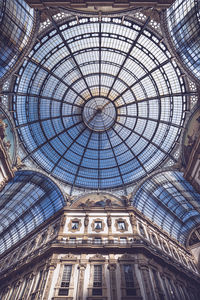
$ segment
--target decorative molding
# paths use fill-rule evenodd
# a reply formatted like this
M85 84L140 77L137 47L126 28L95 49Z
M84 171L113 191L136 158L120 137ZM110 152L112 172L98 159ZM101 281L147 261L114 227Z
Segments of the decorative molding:
M68 228L69 232L75 232L80 231L81 225L82 227L81 219L75 218L71 219L70 220L70 221L68 225ZM77 222L78 224L78 228L77 229L73 229L72 227L72 223L74 222Z
M105 225L105 224L102 219L98 218L97 218L93 220L91 226L93 231L98 232L96 233L104 231ZM99 229L95 229L95 222L101 222L101 228Z
M86 214L84 220L84 226L87 227L88 227L89 223L89 218L88 214Z
M110 214L108 214L107 217L107 226L110 228L112 225L112 219Z
M61 262L66 261L77 261L77 257L73 254L72 253L68 253L68 254L61 258L60 259Z
M128 224L126 220L127 219L119 218L115 220L115 224L114 224L117 231L121 232L122 233L128 230ZM124 222L125 228L126 229L119 229L118 223L120 222Z
M94 261L98 261L98 262L102 261L100 262L104 262L107 260L101 255L103 254L98 253L93 256L89 258L90 263L91 262Z
M126 261L130 262L130 261L134 262L135 261L135 257L131 254L125 253L120 257L118 259L119 263L121 261L125 261L128 262Z

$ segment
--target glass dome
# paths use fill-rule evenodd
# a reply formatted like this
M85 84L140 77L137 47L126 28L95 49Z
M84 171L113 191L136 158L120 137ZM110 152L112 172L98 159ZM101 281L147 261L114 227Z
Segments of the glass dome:
M154 170L168 158L175 160L171 153L179 136L184 122L186 106L185 85L180 72L163 42L161 37L151 31L148 26L148 21L144 24L140 24L134 20L115 17L111 18L85 18L77 20L66 20L52 25L40 35L38 40L20 70L14 86L13 106L14 116L20 138L26 150L27 155L24 160L30 157L45 171L63 182L77 187L95 189L106 189L122 187L138 181Z

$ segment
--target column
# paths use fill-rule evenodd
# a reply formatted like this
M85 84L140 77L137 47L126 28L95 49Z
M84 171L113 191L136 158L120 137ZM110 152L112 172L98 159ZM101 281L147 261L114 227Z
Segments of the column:
M77 299L79 300L83 300L84 284L84 278L86 266L86 264L81 264L83 263L79 264L78 268L79 270L78 284L77 293Z
M147 295L146 299L151 300L155 300L155 297L153 292L153 288L149 272L149 268L148 265L141 263L140 262L138 266L141 272L142 277L145 288L145 294Z
M54 258L47 267L43 274L43 278L42 283L40 289L40 297L44 300L47 300L48 298L49 291L52 283L52 279L54 271L57 265L57 263L54 256ZM44 294L43 298L42 298L42 294L44 290ZM47 280L47 285L46 283ZM46 284L46 288L45 286Z

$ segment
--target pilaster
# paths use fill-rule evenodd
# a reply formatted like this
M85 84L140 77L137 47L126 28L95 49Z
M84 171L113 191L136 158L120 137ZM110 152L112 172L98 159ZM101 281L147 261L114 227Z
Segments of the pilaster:
M138 268L140 269L143 280L144 285L146 294L146 299L151 300L155 300L155 297L153 292L153 288L151 280L149 271L149 267L147 261L143 260L139 260L138 263Z
M108 267L110 279L110 288L111 300L116 300L117 298L117 290L116 273L116 262L114 262L110 261Z
M79 271L78 280L78 284L77 299L79 300L83 300L83 296L84 288L83 290L84 284L84 280L85 270L87 265L88 264L84 263L81 262L78 266Z

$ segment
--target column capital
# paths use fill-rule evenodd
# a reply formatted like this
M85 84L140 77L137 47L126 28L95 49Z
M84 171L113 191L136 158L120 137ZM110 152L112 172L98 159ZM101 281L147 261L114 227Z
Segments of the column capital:
M87 264L81 263L76 267L81 270L85 270L87 266Z
M109 266L107 268L111 271L115 271L117 266L117 264L115 263L111 263L107 265Z

